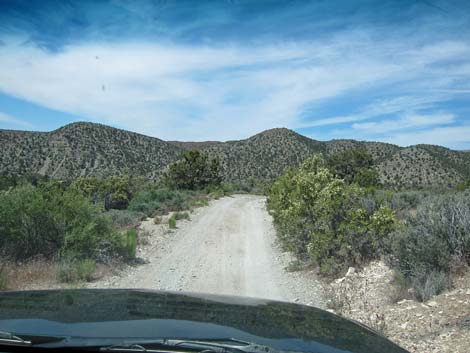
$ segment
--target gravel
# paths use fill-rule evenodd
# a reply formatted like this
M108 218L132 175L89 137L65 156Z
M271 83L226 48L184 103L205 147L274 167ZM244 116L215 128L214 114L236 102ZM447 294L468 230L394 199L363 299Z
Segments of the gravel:
M293 260L290 254L282 251L276 241L272 220L265 207L265 198L260 196L246 195L236 195L212 201L208 207L200 208L193 212L189 221L178 221L177 229L170 231L167 224L167 217L163 218L161 224L155 224L151 218L141 224L141 233L147 234L143 243L138 250L138 256L143 258L147 264L126 268L117 275L89 284L90 287L139 288L223 294L263 298L301 303L325 308L322 288L314 273L307 271L289 272L284 269Z

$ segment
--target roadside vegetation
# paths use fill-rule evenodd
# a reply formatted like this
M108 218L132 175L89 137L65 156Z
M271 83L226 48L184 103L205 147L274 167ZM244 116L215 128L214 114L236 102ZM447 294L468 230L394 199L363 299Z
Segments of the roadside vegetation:
M299 259L318 267L320 274L329 278L343 276L349 267L361 267L376 259L382 259L395 270L397 279L404 288L403 293L411 293L415 299L423 301L451 287L453 274L464 271L470 263L470 191L467 183L462 183L457 189L396 191L387 190L381 185L371 156L365 150L350 150L331 156L327 161L319 154L303 162L298 168L289 170L274 182L268 193L267 207L273 217L279 239L285 248L295 253Z
M166 175L158 181L150 181L135 177L126 176L103 178L80 178L72 180L51 180L39 176L1 177L0 202L0 289L10 288L9 279L15 273L11 269L40 259L44 262L53 264L58 281L69 283L93 280L97 266L134 261L139 234L138 227L141 221L151 216L160 223L162 215L171 213L169 224L170 228L175 228L178 220L189 219L189 213L184 211L207 205L210 198L216 198L228 194L234 190L234 186L221 184L217 160L210 160L198 152L188 152L183 159L170 166Z

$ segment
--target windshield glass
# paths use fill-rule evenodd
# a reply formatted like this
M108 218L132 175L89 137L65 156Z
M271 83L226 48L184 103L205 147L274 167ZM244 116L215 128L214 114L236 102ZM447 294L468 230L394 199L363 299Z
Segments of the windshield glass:
M255 353L255 344L281 350L311 351L467 352L470 339L470 103L470 4L463 0L330 0L138 0L34 0L5 0L0 2L0 328L0 345L22 346L38 337L60 344L83 343L89 338L241 340ZM100 342L113 347L124 342Z

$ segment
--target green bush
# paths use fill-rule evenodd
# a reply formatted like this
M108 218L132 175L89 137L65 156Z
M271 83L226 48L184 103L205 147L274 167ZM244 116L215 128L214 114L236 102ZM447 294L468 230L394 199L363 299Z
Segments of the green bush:
M135 227L140 224L141 220L145 218L145 214L141 212L132 211L126 210L120 210L112 209L114 210L109 210L106 214L111 218L112 224L119 228L124 228Z
M224 192L221 190L215 190L209 193L209 197L217 200L218 199L224 196Z
M174 215L176 220L183 220L181 219L189 220L190 218L189 213L187 212L176 212Z
M182 192L173 190L166 188L151 188L139 192L131 199L129 206L129 210L136 212L141 212L150 217L155 213L162 215L167 213L170 211L182 210L185 206L185 200L189 197Z
M326 166L322 157L318 155L306 160L297 170L290 170L273 184L270 190L267 204L269 210L273 217L279 238L286 247L301 257L309 259L318 264L321 274L334 275L346 270L348 266L359 265L366 261L375 258L381 254L381 247L389 233L395 228L395 219L393 211L384 205L370 212L360 203L364 192L357 184L347 184L344 180L334 177Z
M454 266L467 266L470 262L470 191L460 193L454 193L427 197L417 208L415 215L410 214L406 219L405 225L395 232L391 238L389 261L394 268L410 281L420 299L425 299L432 295L439 293L449 285L449 274Z
M65 260L61 262L60 261L59 267L58 274L57 272L58 279L60 282L67 283L72 283L77 281L76 271L75 268L75 264L71 261Z
M77 276L79 280L83 280L88 282L93 280L93 275L96 269L96 263L94 260L90 259L85 259L80 261L79 261L77 265Z
M136 191L138 184L141 184L142 180L140 180L126 176L113 176L106 178L98 178L94 177L78 178L73 182L72 187L80 191L85 196L90 199L94 203L103 203L107 210L114 209L126 209L132 196Z
M109 252L119 252L121 248L118 232L112 228L111 221L107 217L102 216L96 218L89 222L73 228L66 232L64 238L64 244L60 252L60 256L81 259L86 258L101 259L101 250L105 249Z
M197 207L203 207L208 206L209 202L205 195L204 197L198 197L190 201L189 204L190 208Z
M137 233L136 229L129 229L126 233L126 243L125 245L127 257L131 259L135 258L136 254L137 240Z
M343 180L348 184L356 183L358 185L362 187L374 187L379 185L379 178L377 170L375 169L373 159L370 153L361 149L348 149L346 151L332 155L328 158L327 163L328 168L334 176Z
M446 289L450 287L450 279L447 273L439 271L433 271L426 273L419 273L415 274L411 280L411 284L415 291L415 295L417 300L424 301L428 301L431 297L440 293Z
M170 218L168 220L169 227L170 229L174 229L176 228L176 224L177 222L175 214L172 214Z
M4 192L0 193L0 232L2 236L0 238L0 248L4 256L11 257L16 260L25 259L29 258L38 254L42 254L47 257L53 257L63 245L63 234L62 230L63 222L57 222L56 213L48 200L46 195L38 188L28 185L23 185Z
M3 267L0 267L0 291L5 290L8 288L8 281L7 274Z
M65 260L61 262L59 266L58 277L58 281L65 283L75 283L80 281L84 281L89 282L93 280L93 276L96 269L96 262L91 259L84 259L79 261L71 260Z
M0 250L4 256L17 260L24 260L37 255L42 255L47 258L53 258L59 256L82 259L87 258L99 259L104 249L109 254L116 254L120 252L119 236L113 227L109 218L104 215L102 209L92 203L74 188L68 188L59 182L51 182L37 186L22 185L0 193L0 228L2 236L0 240Z
M462 191L469 189L470 189L470 179L468 179L463 182L459 183L456 187L457 190Z
M168 185L177 189L200 190L205 188L210 185L219 185L222 181L219 162L217 159L209 159L207 155L197 150L193 150L185 152L182 159L170 165L165 175L165 180Z

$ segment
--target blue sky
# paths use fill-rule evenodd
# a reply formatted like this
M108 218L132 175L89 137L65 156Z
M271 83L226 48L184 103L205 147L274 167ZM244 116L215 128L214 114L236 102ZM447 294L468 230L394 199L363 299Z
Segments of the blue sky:
M0 128L48 131L74 121L99 122L165 139L192 140L223 140L244 138L272 127L287 127L315 139L349 138L389 142L405 146L420 143L438 144L458 149L470 149L470 2L457 0L333 1L254 1L249 0L191 1L131 1L1 0L0 5Z

